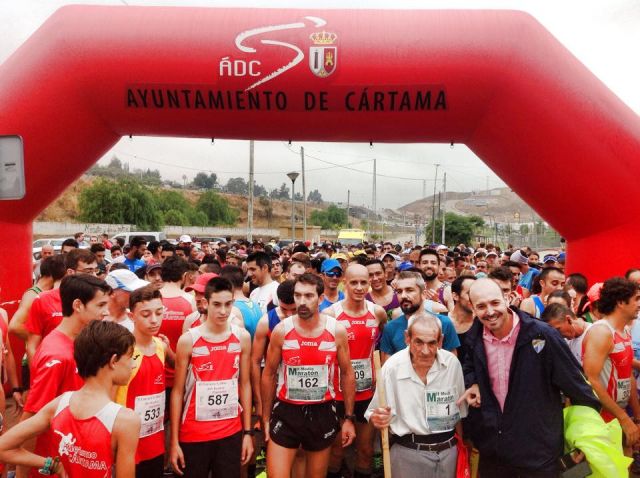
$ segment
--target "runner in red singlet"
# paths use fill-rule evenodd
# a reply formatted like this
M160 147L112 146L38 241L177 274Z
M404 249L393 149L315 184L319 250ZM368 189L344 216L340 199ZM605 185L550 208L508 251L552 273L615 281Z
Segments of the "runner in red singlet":
M164 311L160 292L151 285L136 290L129 295L129 307L134 327L135 346L133 355L134 369L127 384L118 388L116 392L116 402L134 410L141 419L140 439L136 453L136 478L158 478L163 477L165 445L164 420L165 416L165 361L173 366L175 356L169 347L167 337L156 337L161 324Z
M233 285L226 279L218 277L209 281L205 290L205 297L208 303L208 317L204 324L189 330L179 338L177 351L175 380L171 400L171 436L170 461L179 476L201 478L209 476L229 478L239 477L241 465L247 463L253 451L251 420L250 354L250 335L244 330L228 322L233 304Z
M319 313L318 308L324 288L322 278L306 272L295 281L294 297L297 307L297 315L287 318L275 327L272 334L262 379L262 396L265 439L268 443L267 458L267 473L270 478L289 478L296 451L301 446L306 452L306 477L311 478L322 478L326 476L331 445L340 429L334 402L333 375L339 369L345 404L345 420L342 425L342 446L349 446L355 437L353 409L355 392L355 379L349 356L346 329L332 317Z
M110 401L114 386L126 384L131 373L134 338L128 330L112 322L93 320L74 340L74 353L79 375L86 382L77 392L66 392L48 403L34 416L15 426L0 438L0 460L30 467L39 471L36 476L49 475L60 472L62 467L68 478L134 478L135 453L141 420L133 412ZM51 433L53 450L45 455L31 453L22 447L23 443L33 437L44 433ZM91 308L92 304L90 300L86 305ZM103 307L106 312L106 299ZM43 343L44 348L48 336Z
M637 443L640 438L640 430L636 424L640 417L640 407L636 385L632 370L633 352L630 333L628 328L640 311L640 291L637 284L626 279L613 278L606 281L602 287L598 307L600 313L604 315L603 319L594 323L587 333L583 341L583 369L603 407L601 414L607 422L617 418L623 430L626 446L630 447ZM627 415L626 408L628 404L632 409L633 419Z
M345 286L346 298L327 309L325 313L334 317L346 328L351 362L355 377L356 389L354 410L356 431L356 457L353 478L362 478L371 476L373 451L374 429L364 417L375 388L373 353L383 327L387 320L387 315L384 308L365 299L370 283L369 266L353 264L346 269ZM341 442L338 438L333 444L327 478L339 478L344 453ZM334 386L338 416L344 418L344 402L338 374L334 374ZM378 260L372 260L373 264L378 264Z
M59 289L60 293L63 318L60 324L45 337L33 358L31 365L31 374L32 380L31 389L24 407L22 421L34 415L61 393L79 389L82 385L82 380L78 374L73 352L74 340L86 325L93 320L101 320L108 315L108 301L111 288L103 281L89 274L73 274L64 278ZM53 434L46 433L39 436L36 443L36 453L43 455L55 454L55 449L52 445ZM36 470L32 468L30 476L39 476Z
M174 256L167 259L163 262L161 275L164 285L160 290L165 311L162 324L160 328L160 333L167 336L170 344L170 348L175 352L178 340L182 333L183 324L187 316L197 310L197 308L194 297L181 289L184 275L188 270L188 266L186 262L178 257ZM173 385L174 369L166 363L166 377L167 397L170 397L170 390Z

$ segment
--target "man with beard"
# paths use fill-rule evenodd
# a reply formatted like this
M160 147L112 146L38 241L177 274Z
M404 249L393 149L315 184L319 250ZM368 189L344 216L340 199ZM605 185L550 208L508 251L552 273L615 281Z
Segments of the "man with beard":
M458 358L462 364L465 352L465 337L474 322L474 317L471 305L469 299L469 290L471 286L476 279L474 276L460 276L453 281L451 288L454 304L454 308L449 317L453 323L461 345L458 351Z
M386 276L385 267L380 260L370 260L365 264L368 272L371 289L366 296L366 300L370 301L382 307L385 311L389 320L401 315L400 304L397 295L390 285L386 282Z
M547 325L516 309L510 309L498 284L490 278L475 280L470 288L469 295L474 313L478 319L469 330L466 343L469 347L463 366L465 382L468 389L458 402L465 400L471 406L465 428L482 456L479 467L480 476L496 478L526 477L549 478L558 476L558 460L563 453L563 405L561 393L570 399L573 405L588 406L598 410L600 403L581 372L580 367L559 333Z
M349 446L355 438L354 415L355 378L349 355L346 329L332 317L319 313L318 307L324 288L322 280L313 274L305 273L297 279L294 291L297 314L282 321L273 330L262 377L262 397L265 440L268 444L267 457L267 475L272 478L289 478L295 455L300 445L306 453L306 478L325 478L332 444L339 430L339 424L334 403L333 375L338 369L345 405L345 419L341 426L342 446Z
M356 455L353 478L371 477L372 465L374 430L365 419L364 413L368 407L375 387L373 372L373 353L381 330L387 320L387 316L383 308L365 299L369 285L369 273L367 267L354 263L347 270L345 277L346 298L331 306L325 313L334 317L346 328L351 362L355 374L356 386L354 413L356 417ZM339 478L344 453L341 439L337 438L332 447L328 478ZM336 407L339 417L344 418L345 405L337 372L334 376L334 389L336 393ZM377 265L380 260L374 260Z
M431 249L424 249L420 252L419 267L425 274L425 280L426 298L445 305L449 310L449 304L445 297L445 292L446 284L442 283L438 278L438 274L440 269L440 257L437 252Z
M147 241L143 237L139 236L134 236L130 242L130 248L128 252L125 257L124 264L128 267L131 272L134 272L138 269L146 265L146 263L141 259L144 254L147 245Z
M262 251L258 251L249 255L246 262L247 270L247 275L250 279L252 284L257 287L250 293L250 299L259 305L262 314L266 313L268 305L276 299L276 291L279 283L273 280L270 273L272 264L270 255Z
M404 271L398 275L396 282L396 291L400 301L400 305L403 315L385 325L380 343L381 359L384 362L393 354L407 347L405 339L405 332L410 318L417 313L429 314L423 308L423 296L425 288L425 282L420 272ZM451 321L446 315L437 315L442 329L443 342L441 347L454 353L460 343Z

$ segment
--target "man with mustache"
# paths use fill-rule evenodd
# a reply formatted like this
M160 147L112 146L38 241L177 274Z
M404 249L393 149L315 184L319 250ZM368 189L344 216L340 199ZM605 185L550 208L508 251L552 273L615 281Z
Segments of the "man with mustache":
M267 475L272 478L289 478L296 453L300 445L306 454L306 477L311 478L322 478L326 476L331 446L339 430L339 424L334 403L334 374L339 370L342 390L344 398L345 418L341 428L342 446L347 447L355 438L354 417L355 375L350 360L346 329L332 317L319 313L318 308L324 289L322 278L306 272L295 281L294 298L297 308L297 314L282 321L275 327L272 333L262 378L262 397L265 440L268 444L267 457Z
M425 288L425 282L420 272L408 271L400 272L396 281L396 292L400 301L400 305L403 315L389 322L384 328L380 343L381 359L383 363L393 354L407 347L405 339L405 332L410 318L417 313L428 314L423 309L423 299ZM437 317L441 325L443 340L441 347L453 353L461 345L452 322L447 316L438 314Z

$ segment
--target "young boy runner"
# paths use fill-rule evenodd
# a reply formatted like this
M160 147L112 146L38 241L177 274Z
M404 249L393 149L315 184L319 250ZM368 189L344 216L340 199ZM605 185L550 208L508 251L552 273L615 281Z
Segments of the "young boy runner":
M251 421L250 352L251 345L249 333L228 321L233 305L233 285L226 279L218 277L209 281L204 293L208 304L208 316L204 324L189 330L178 339L176 359L176 371L170 406L171 420L170 460L177 474L189 478L201 478L209 476L228 478L239 477L241 465L247 463L253 452Z
M302 446L306 453L306 477L311 478L322 478L326 476L331 445L340 430L334 402L333 376L338 364L345 405L345 419L342 425L342 446L349 446L355 437L354 414L355 379L349 356L346 329L332 317L319 313L318 307L325 288L321 278L306 272L295 281L294 297L297 307L297 314L282 321L273 330L262 377L262 396L265 439L268 443L267 462L267 475L271 478L289 478L298 447Z
M34 415L55 398L64 392L78 390L83 382L77 371L77 367L74 357L74 341L87 324L93 320L101 320L108 315L108 304L111 288L103 281L94 276L86 274L75 274L66 276L59 287L63 317L59 325L44 338L34 356L31 365L31 390L24 407L23 420ZM36 443L36 453L45 456L54 454L57 448L52 444L55 437L50 431L39 436ZM32 469L30 476L39 477L37 470Z
M137 478L159 478L163 476L165 444L164 428L165 408L165 361L173 367L175 356L168 345L168 341L165 336L157 337L162 321L164 310L160 291L150 285L131 292L129 300L129 307L134 327L135 346L133 354L134 368L127 384L119 387L116 392L116 402L134 410L141 419L140 439L136 453L136 464L135 473Z
M115 475L119 478L134 478L135 451L141 422L135 413L111 401L113 386L126 384L131 372L134 338L126 329L112 322L94 320L75 338L73 354L78 368L78 374L85 382L81 389L75 392L66 392L48 403L34 416L12 428L0 438L0 460L39 469L39 476L48 475L64 471L68 478L103 478L112 476L112 468L115 462ZM24 442L35 436L51 431L55 453L46 455L34 454L22 448ZM49 336L42 343L43 348Z

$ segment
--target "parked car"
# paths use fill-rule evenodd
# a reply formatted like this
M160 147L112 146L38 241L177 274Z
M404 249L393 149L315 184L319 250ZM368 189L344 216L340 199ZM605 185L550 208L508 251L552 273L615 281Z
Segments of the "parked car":
M134 237L139 236L143 237L147 242L156 241L161 241L167 238L166 237L165 233L161 231L152 232L144 231L136 231L132 232L120 233L115 235L110 239L113 244L117 244L116 243L117 238L123 238L125 244L129 244L130 240Z

